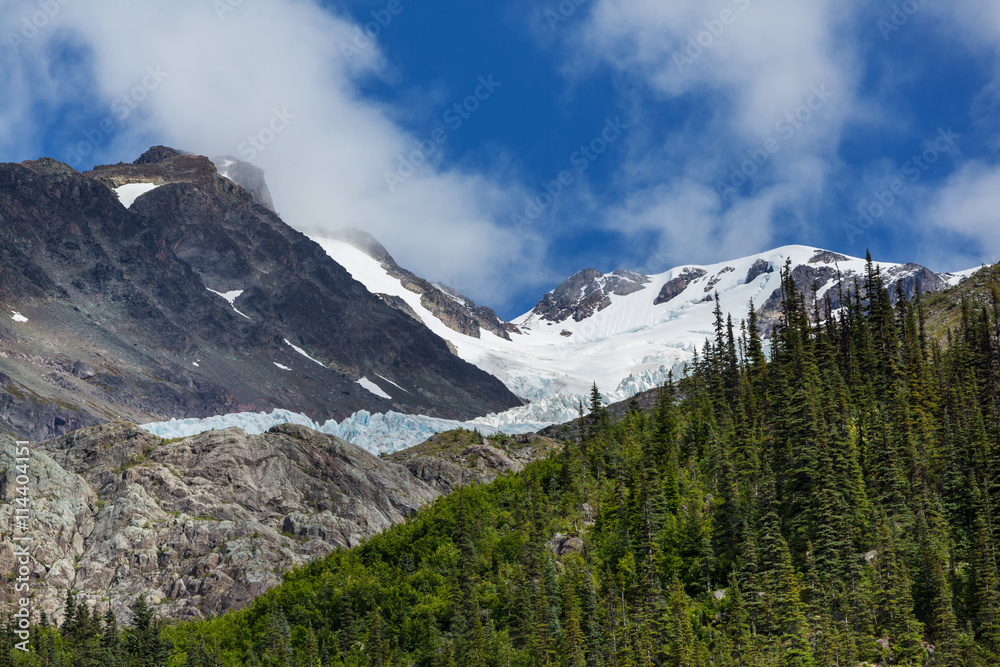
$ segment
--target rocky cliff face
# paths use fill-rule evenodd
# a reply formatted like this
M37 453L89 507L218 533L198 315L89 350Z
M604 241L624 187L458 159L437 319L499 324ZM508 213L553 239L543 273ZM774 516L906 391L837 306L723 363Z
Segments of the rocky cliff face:
M571 318L576 321L581 321L606 308L611 305L611 296L626 296L644 289L650 281L649 277L628 271L620 270L607 275L593 269L586 269L569 278L542 299L536 306L533 312L546 322L561 323Z
M145 592L162 616L188 618L239 608L280 581L282 572L341 547L350 547L400 521L439 494L400 466L377 458L346 442L296 426L280 426L261 436L249 436L234 428L167 443L129 424L107 424L34 445L30 467L31 533L35 538L33 586L37 593L35 608L60 617L64 592L72 588L94 606L110 605L121 618L140 591ZM11 524L15 491L14 444L3 437L0 450L0 490L5 526ZM13 546L6 531L0 545L0 570L13 570Z
M270 210L275 211L273 200L266 181L264 171L256 166L229 156L214 158L213 162L221 176L227 178L244 189L253 197L254 201Z
M530 462L544 458L558 450L562 446L556 440L534 434L525 434L502 438L486 438L477 433L458 430L437 434L421 445L390 455L389 460L403 465L418 479L443 494L447 494L464 485L490 483L503 474L521 471Z
M441 338L369 292L306 236L292 229L204 158L156 147L132 164L109 165L82 175L52 159L0 167L0 430L40 440L82 426L118 419L139 422L281 408L304 412L316 419L343 418L359 410L412 412L465 419L521 404L498 380L455 357ZM414 389L392 401L375 396L355 381L379 373ZM111 188L138 183L158 185L126 209Z

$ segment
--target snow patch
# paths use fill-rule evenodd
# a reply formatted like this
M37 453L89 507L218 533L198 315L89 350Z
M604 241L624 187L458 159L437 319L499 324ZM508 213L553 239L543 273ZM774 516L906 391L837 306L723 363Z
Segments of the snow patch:
M244 290L236 290L224 293L213 290L210 288L205 288L210 292L225 299L236 313L249 320L251 320L251 318L237 309L234 304L235 300L239 298L244 292Z
M115 189L115 191L122 205L126 208L130 208L139 197L159 187L159 185L151 183L134 183L127 184Z
M30 320L23 315L16 311L11 311L12 313L11 319L16 322L21 323L26 323Z
M356 382L371 393L385 399L392 400L392 396L388 394L375 383L366 377L363 377Z
M292 371L292 369L279 363L275 362L273 362L275 366L282 370L287 371Z
M284 342L288 345L295 351L306 358L315 363L325 368L326 368L326 365L316 359L312 357L301 348L298 347L291 343L288 339L284 339Z
M389 383L403 391L407 393L412 393L402 387L398 384L381 375L376 373L376 376L385 381Z
M945 274L941 274L942 276L950 287L956 286L982 269L983 267L981 266L963 271Z

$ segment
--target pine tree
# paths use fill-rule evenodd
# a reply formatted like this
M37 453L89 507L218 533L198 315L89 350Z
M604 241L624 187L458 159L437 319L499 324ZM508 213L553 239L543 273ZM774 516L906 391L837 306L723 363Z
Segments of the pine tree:
M166 664L169 656L169 645L161 639L158 625L155 620L153 611L148 605L144 593L140 593L131 609L133 618L132 623L125 636L125 645L129 660L133 664L145 665L155 667Z

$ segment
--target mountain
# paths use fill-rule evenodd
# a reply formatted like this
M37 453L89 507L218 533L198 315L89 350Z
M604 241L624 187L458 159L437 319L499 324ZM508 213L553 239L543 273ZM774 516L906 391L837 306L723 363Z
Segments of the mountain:
M314 242L290 227L246 190L221 175L208 159L157 146L132 163L102 166L83 174L51 159L0 165L0 304L6 315L0 319L0 428L35 440L117 418L137 422L283 408L324 419L343 418L362 410L409 413L465 419L521 404L501 382L452 354L445 341L356 282ZM237 170L245 179L257 173L245 166Z
M338 238L311 233L318 244L371 292L399 305L447 342L457 355L502 380L509 389L530 404L477 420L466 427L490 426L511 432L534 430L573 419L593 382L597 383L608 399L616 402L663 384L671 371L678 377L708 337L713 336L716 304L738 324L745 318L752 300L761 317L761 325L768 337L781 308L781 274L788 261L791 276L811 306L828 298L833 309L840 308L841 292L864 284L867 261L808 246L789 246L714 265L684 265L659 274L645 275L621 269L607 275L593 269L582 270L545 295L533 309L509 323L500 323L502 334L483 328L471 335L439 314L401 272L383 247L342 236ZM894 302L897 284L909 298L920 288L923 293L939 291L960 282L972 272L937 274L918 264L877 263Z
M0 260L8 270L0 275L0 303L10 314L0 321L0 418L9 431L41 438L113 419L144 423L164 438L188 435L225 423L259 433L290 419L364 445L374 452L392 451L423 442L432 433L460 427L523 433L570 420L594 381L612 402L661 385L671 372L679 376L713 330L716 305L739 324L753 300L768 336L781 306L780 273L786 266L811 305L819 298L838 309L843 289L863 280L866 261L807 246L789 246L714 265L685 265L660 274L582 270L542 297L534 309L510 322L452 289L429 281L400 266L381 242L358 230L297 232L278 218L262 170L230 157L211 160L156 146L131 164L101 166L83 175L51 160L4 166ZM879 264L892 294L939 291L969 274L937 274L920 265Z
M105 424L37 444L31 459L33 521L46 529L37 531L34 556L37 563L36 606L60 618L64 591L70 588L92 603L108 600L120 618L140 590L168 617L193 619L243 606L280 581L282 572L339 548L353 546L409 516L440 493L411 476L405 467L381 460L346 442L290 424L254 437L232 428L168 443L130 424ZM0 451L0 461L7 472L0 482L4 496L10 498L15 486L14 446L8 439ZM13 546L5 537L0 549L9 559Z

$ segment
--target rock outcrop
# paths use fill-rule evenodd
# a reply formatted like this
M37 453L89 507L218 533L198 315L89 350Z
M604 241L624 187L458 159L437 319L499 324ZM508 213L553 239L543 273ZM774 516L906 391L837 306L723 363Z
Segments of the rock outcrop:
M35 539L32 581L36 595L34 607L60 619L64 592L72 587L85 601L104 609L108 603L121 619L140 591L145 592L159 614L173 618L195 618L240 607L280 582L282 572L343 547L350 547L400 521L440 494L414 477L402 466L380 459L344 441L294 425L278 426L262 436L250 436L237 429L210 432L168 443L130 424L114 423L78 431L33 446L30 467L31 534ZM13 441L0 438L0 489L4 526L11 526L16 476ZM5 574L13 571L13 545L6 529L0 547L0 566Z
M707 272L702 269L695 269L689 268L683 270L680 274L663 285L657 297L654 301L654 305L658 305L669 302L685 291L690 284L699 278L705 276Z
M561 447L560 443L550 438L529 434L498 438L487 438L473 432L457 430L438 434L421 445L392 454L389 460L403 465L418 479L443 494L447 494L464 485L490 483L503 474L521 471L528 463L546 457Z
M553 291L546 294L533 310L534 314L544 321L560 323L570 319L581 321L608 307L611 303L611 296L626 296L642 290L650 281L647 276L624 270L619 270L609 274L604 274L594 269L586 269L572 276L561 284Z

